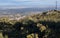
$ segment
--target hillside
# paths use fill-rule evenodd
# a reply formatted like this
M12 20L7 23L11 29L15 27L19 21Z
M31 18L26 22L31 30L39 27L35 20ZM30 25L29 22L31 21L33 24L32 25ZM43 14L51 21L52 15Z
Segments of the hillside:
M54 10L50 10L52 11L48 11L37 14L33 14L25 17L23 19L17 20L9 20L9 18L5 17L7 18L3 17L5 18L0 18L0 30L1 32L0 33L3 33L1 34L0 35L4 35L2 36L4 37L8 38L6 37L11 38L60 38L60 11Z

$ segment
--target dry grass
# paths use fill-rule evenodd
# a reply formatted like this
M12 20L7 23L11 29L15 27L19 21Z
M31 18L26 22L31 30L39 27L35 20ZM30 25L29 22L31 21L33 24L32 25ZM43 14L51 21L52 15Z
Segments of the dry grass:
M0 33L0 38L3 38L3 36L1 32Z

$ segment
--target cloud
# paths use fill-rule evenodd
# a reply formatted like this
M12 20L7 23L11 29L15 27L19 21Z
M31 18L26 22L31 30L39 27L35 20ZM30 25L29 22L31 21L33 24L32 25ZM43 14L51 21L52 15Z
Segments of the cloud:
M51 1L51 0L25 0L25 1L40 2L40 1ZM53 0L52 1L53 1Z
M34 2L38 2L42 0L14 0L12 1L21 2L25 1Z
M39 6L40 7L45 6L43 7L48 6L50 5L51 6L55 5L55 1L57 0L51 0L53 1L49 0L0 0L0 7L1 5L5 6L3 5L7 6L20 6L21 8L28 7L35 7ZM59 0L58 1L59 5L60 4ZM14 8L15 8L16 7L14 7Z

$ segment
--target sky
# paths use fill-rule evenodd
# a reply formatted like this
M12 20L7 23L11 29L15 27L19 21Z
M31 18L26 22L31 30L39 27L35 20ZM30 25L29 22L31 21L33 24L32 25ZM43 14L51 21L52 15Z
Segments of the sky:
M53 7L57 4L56 3L55 4L56 0L0 0L0 7L10 7L14 8L15 7L19 8L20 6L20 8L31 7ZM59 3L60 5L60 0L57 0L58 4L58 6L60 6Z

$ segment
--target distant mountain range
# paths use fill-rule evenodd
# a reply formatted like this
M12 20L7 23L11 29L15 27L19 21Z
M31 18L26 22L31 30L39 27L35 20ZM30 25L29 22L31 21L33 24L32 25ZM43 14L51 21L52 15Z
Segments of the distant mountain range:
M23 8L19 9L21 8L11 9L0 9L0 14L18 14L16 13L20 14L24 14L22 15L26 14L30 14L32 11L32 13L36 12L34 13L38 12L42 12L50 10L53 10L55 8L49 8L51 7L47 8Z

